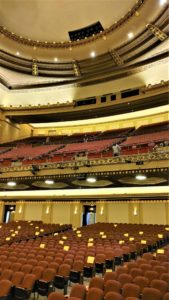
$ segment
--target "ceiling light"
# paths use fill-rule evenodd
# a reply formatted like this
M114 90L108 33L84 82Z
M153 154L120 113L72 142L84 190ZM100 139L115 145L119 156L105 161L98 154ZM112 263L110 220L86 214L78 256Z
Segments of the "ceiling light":
M95 50L94 52L93 50L90 54L90 55L92 58L96 56Z
M134 37L134 34L131 32L128 33L128 38L131 39Z
M167 2L167 0L160 0L160 6L162 6L166 4Z
M13 187L11 186L16 186L16 182L12 181L10 181L6 183L8 184L6 185Z
M54 59L54 62L57 62L58 60L58 58L56 56Z
M45 183L49 185L52 184L54 184L54 181L50 179L47 179L46 181L45 179Z
M96 178L94 177L89 177L85 180L90 183L95 183L96 182Z
M19 56L20 54L19 50L18 52L17 50L16 55Z
M141 174L138 174L134 177L138 180L145 180L147 177L146 176Z

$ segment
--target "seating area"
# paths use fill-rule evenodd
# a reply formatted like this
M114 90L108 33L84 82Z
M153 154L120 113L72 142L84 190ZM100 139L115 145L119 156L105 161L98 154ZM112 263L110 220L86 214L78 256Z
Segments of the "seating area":
M7 290L6 294L0 294L1 296L10 295L13 297L8 299L29 299L32 294L48 297L49 300L61 299L65 299L66 295L70 291L69 300L81 299L90 300L112 300L117 299L128 300L128 297L135 297L135 299L150 300L156 299L153 295L158 294L160 300L162 300L163 295L167 294L169 287L169 244L169 232L167 227L162 225L147 225L125 224L99 223L71 230L68 224L58 230L63 232L56 232L54 229L52 234L41 234L40 228L45 226L40 222L37 226L35 221L34 226L38 233L25 240L25 237L18 242L6 243L0 246L0 287ZM19 222L13 222L14 229ZM78 299L78 293L82 294Z
M2 154L0 154L0 160L3 159L23 159L27 158L32 159L38 157L45 156L43 155L47 155L52 151L59 147L58 146L50 145L45 145L34 147L31 146L33 145L27 145L23 144L25 145L19 145L21 146L12 149Z
M14 222L15 221L8 223L1 223L0 226L0 245L6 244L10 244L14 242L18 242L26 240L35 238L37 236L41 236L63 231L70 229L71 229L71 225L67 225L67 224L63 225L55 224L46 224L41 221L22 221Z
M74 160L75 153L87 153L88 159L107 158L112 157L112 145L118 143L121 148L121 155L130 155L151 152L153 151L155 145L159 145L162 143L168 143L169 139L168 123L164 122L165 123L154 124L156 125L142 126L134 131L134 128L129 128L118 130L109 130L104 132L100 132L84 134L76 134L69 136L59 136L47 138L44 137L42 141L45 144L39 145L39 138L37 138L37 144L35 143L36 138L31 138L17 144L13 147L0 147L0 166L5 167L9 166L13 163L20 163L23 165L37 164L44 163L69 161ZM32 141L32 144L29 142Z

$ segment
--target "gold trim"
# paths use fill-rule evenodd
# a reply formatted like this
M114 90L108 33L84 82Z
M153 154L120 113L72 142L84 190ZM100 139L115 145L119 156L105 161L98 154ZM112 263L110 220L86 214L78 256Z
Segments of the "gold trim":
M63 49L68 48L71 50L72 47L82 46L87 44L93 42L98 39L106 39L106 36L110 34L118 28L125 24L127 22L128 22L131 17L135 16L137 12L143 5L146 1L147 0L138 0L131 10L130 10L118 21L113 24L113 25L99 33L86 39L83 39L79 41L70 42L72 41L61 42L51 41L52 42L42 41L38 41L32 40L29 38L27 38L20 36L9 30L4 26L0 25L0 33L10 39L22 44L33 47L45 48L49 48L58 49L56 48Z

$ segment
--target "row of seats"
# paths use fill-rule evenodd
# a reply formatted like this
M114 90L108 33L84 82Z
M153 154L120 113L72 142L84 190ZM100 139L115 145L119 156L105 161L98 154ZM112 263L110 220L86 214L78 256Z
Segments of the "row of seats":
M37 236L41 235L41 236L57 232L64 231L70 229L71 229L71 225L67 224L63 225L57 224L46 224L41 221L20 221L14 222L15 221L8 223L1 223L0 226L0 245L7 243L10 244L13 242L21 241L22 240L34 238Z
M65 294L68 286L68 279L72 282L78 282L82 283L84 277L92 277L95 273L99 273L103 275L106 269L114 270L117 266L137 257L137 255L143 254L149 250L154 251L155 248L148 248L149 245L139 243L140 247L137 248L134 244L130 244L129 237L131 233L140 233L144 238L148 235L154 233L154 239L151 240L151 243L160 242L156 244L156 249L163 244L167 242L167 232L165 226L154 226L130 224L116 224L100 223L77 229L76 231L70 231L48 236L38 237L35 239L0 247L0 269L1 275L0 279L5 279L9 280L10 278L4 278L7 274L11 275L11 272L21 272L25 274L34 274L38 283L35 290L41 295L47 295L53 287L64 289ZM161 258L168 259L169 255L167 247L164 254L157 254L155 260L161 262ZM119 243L120 233L126 240L126 245ZM140 276L143 271L141 266L141 271L138 271ZM116 274L122 271L119 267ZM151 270L149 266L149 270L145 268L147 272ZM158 239L159 231L161 237ZM115 239L113 239L113 230ZM8 270L6 274L5 270ZM35 269L37 273L35 275Z

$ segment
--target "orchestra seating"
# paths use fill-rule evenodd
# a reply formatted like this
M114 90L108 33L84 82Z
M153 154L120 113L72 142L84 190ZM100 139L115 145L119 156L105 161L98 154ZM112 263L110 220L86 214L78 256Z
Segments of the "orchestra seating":
M168 292L169 286L169 246L167 245L169 241L168 227L161 225L116 224L108 223L99 223L71 230L67 224L63 229L70 229L62 232L56 232L53 227L53 234L41 235L40 228L45 228L44 223L34 223L29 227L35 226L35 230L39 230L39 233L32 238L18 242L6 243L0 246L0 283L5 280L9 281L8 284L7 295L13 295L14 299L29 299L31 293L35 292L43 296L47 296L51 299L50 295L56 288L61 290L62 295L67 293L69 282L78 284L78 291L87 300L90 295L94 295L94 289L100 289L105 299L114 299L109 297L109 293L116 293L124 300L128 297L135 297L139 299L148 299L146 295L153 296L156 292L161 298ZM87 277L89 281L88 288L85 293L83 288L79 288ZM18 228L18 222L13 223L13 228ZM21 222L23 227L27 224Z
M10 244L13 242L17 242L25 240L34 238L38 235L39 236L41 236L71 229L71 225L48 224L45 224L41 221L33 221L29 222L25 221L20 221L16 222L12 221L14 222L5 223L1 223L0 226L0 245L6 244L6 243Z

